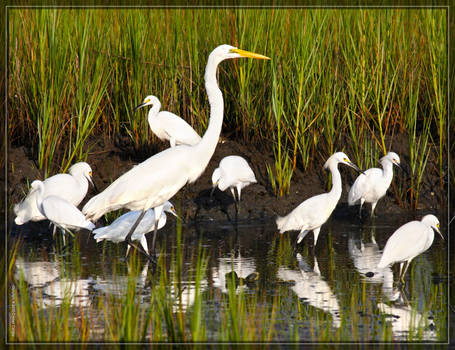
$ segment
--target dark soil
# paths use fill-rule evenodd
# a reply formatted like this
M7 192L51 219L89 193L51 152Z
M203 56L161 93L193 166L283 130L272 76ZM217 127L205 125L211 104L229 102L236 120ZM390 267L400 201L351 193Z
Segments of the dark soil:
M217 189L211 199L211 175L223 157L230 155L240 155L246 159L255 173L258 182L243 189L238 221L271 220L278 215L285 215L307 198L330 189L328 171L321 169L326 159L315 159L313 168L303 172L296 168L292 178L289 196L278 197L273 193L267 173L266 164L273 165L273 155L271 150L265 150L261 147L241 144L230 140L224 140L218 144L216 151L203 175L194 183L184 187L172 200L185 222L232 220L235 214L234 204L230 191L222 192ZM93 144L87 160L93 170L93 179L99 190L103 190L114 180L140 162L168 146L165 142L138 151L129 146L128 142L117 141L113 143L108 140L98 140L97 144L92 140ZM12 206L23 198L27 190L27 183L43 177L33 160L32 152L25 147L11 147L8 151L8 184L7 188L8 202L8 222L12 223L14 216ZM343 194L333 216L350 216L358 214L358 207L348 207L346 200L348 189L358 175L352 168L340 165L343 182ZM403 211L409 211L411 207L407 198L399 198L392 185L385 198L381 199L376 209L376 216ZM445 195L437 195L438 191L432 191L437 180L426 175L418 209L433 211L444 203ZM406 164L407 154L406 137L401 138L395 135L393 150L400 155L402 164ZM406 181L406 174L395 169L395 181ZM97 193L92 187L81 206L90 198ZM370 209L368 204L363 216L368 217Z

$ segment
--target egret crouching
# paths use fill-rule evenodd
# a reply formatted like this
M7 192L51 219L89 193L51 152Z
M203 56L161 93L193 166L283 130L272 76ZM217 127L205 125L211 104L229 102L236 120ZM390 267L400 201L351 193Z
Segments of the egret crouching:
M400 263L400 281L404 282L404 276L412 259L424 252L430 247L434 239L434 230L444 239L439 229L440 225L439 221L436 216L430 214L425 216L419 221L412 221L403 225L394 232L387 241L380 260L378 264L378 268L384 268L398 262Z
M78 230L83 229L92 230L96 227L91 221L87 220L80 210L76 208L73 204L60 197L52 195L43 198L45 190L43 181L36 180L31 183L31 191L37 195L35 195L37 208L40 210L41 214L56 226L62 229L63 238L65 234L65 230L68 230L71 234L71 230Z
M326 222L335 208L341 196L342 190L342 182L340 173L338 169L338 163L345 164L359 171L361 171L355 164L351 162L346 154L342 152L336 152L325 162L324 169L329 169L332 175L332 188L330 192L317 195L308 199L303 202L286 216L276 218L276 224L281 234L290 230L300 230L298 237L297 244L301 242L308 232L313 231L314 237L314 248L316 245L321 226Z
M364 202L371 203L371 216L373 217L375 208L379 199L384 196L391 183L393 176L393 164L401 168L399 156L395 152L390 152L379 160L383 168L384 169L374 168L370 168L358 176L351 188L348 194L348 203L351 207L360 201L359 215L361 215L361 210Z
M116 243L124 241L128 232L128 230L135 222L141 213L140 211L131 211L118 218L108 226L98 228L92 231L97 242L104 240L108 240ZM139 241L145 253L149 254L147 242L145 234L153 230L157 220L157 230L158 230L165 226L167 219L166 212L170 213L177 217L177 214L172 204L168 200L162 207L161 215L156 221L153 209L148 209L146 213L131 237L131 241ZM152 252L154 249L155 241L152 241ZM127 255L130 247L128 244L126 253Z
M235 204L236 214L238 214L238 208L240 205L241 191L244 187L257 182L254 173L245 159L239 156L232 155L223 158L219 163L219 167L215 169L212 175L212 185L213 187L211 195L217 186L222 191L230 188ZM234 189L237 188L237 201Z
M150 95L144 99L143 103L135 107L134 111L146 106L150 105L153 107L149 110L148 117L148 121L151 131L161 140L169 140L171 147L182 144L185 145L194 145L200 142L201 138L199 134L183 119L173 113L166 111L161 111L160 113L161 104L159 100L156 96Z
M208 127L200 142L193 146L181 145L167 149L154 155L131 169L116 180L101 193L94 197L84 206L83 211L87 218L96 220L107 212L124 208L131 210L142 210L141 214L126 236L125 241L132 246L131 236L148 209L157 207L162 205L171 198L187 183L191 183L198 179L205 169L213 154L217 145L222 126L224 105L222 93L218 86L216 73L218 65L224 60L241 57L247 57L261 59L269 59L268 57L241 50L228 45L221 45L210 53L205 73L205 84L210 106L210 118ZM155 224L154 237L158 228ZM155 217L159 217L155 211ZM151 256L147 255L151 261Z
M80 162L71 166L68 171L68 174L57 174L46 179L43 182L44 187L43 198L52 195L58 196L66 200L75 206L78 206L85 196L88 190L88 184L89 182L94 185L91 178L92 174L92 170L88 163ZM18 225L22 225L29 221L38 221L45 220L46 216L42 215L36 204L36 196L37 192L30 190L28 194L24 200L14 206L14 213L16 214L15 223Z

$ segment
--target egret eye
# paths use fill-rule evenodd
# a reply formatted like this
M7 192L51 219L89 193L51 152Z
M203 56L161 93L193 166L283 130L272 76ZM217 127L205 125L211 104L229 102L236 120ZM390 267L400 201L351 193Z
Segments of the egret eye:
M90 172L88 173L91 178L92 175L92 171L88 171Z
M440 224L439 223L436 225L438 229L440 228Z
M149 103L150 101L150 99L147 99L143 102L145 103Z
M175 211L175 209L173 205L171 208L172 211Z
M349 162L349 159L347 158L342 159L346 162Z

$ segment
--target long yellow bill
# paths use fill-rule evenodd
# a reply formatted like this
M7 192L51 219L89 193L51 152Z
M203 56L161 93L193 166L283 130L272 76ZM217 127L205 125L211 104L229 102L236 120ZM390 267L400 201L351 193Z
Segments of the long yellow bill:
M270 58L266 56L251 52L248 51L235 48L234 48L230 50L244 57L259 59L263 59L270 60Z

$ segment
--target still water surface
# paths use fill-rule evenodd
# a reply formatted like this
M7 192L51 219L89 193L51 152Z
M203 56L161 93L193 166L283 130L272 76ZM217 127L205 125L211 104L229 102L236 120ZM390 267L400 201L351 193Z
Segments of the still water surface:
M229 281L235 281L234 291L256 299L261 305L279 301L273 314L275 331L272 341L361 341L447 341L447 278L447 246L436 234L432 248L413 261L407 273L405 285L400 288L397 283L398 267L382 269L376 267L387 238L400 226L413 218L401 215L393 218L380 217L361 223L358 218L333 218L322 228L317 247L313 250L313 237L309 235L296 247L297 232L278 234L272 222L239 223L237 229L229 222L207 222L196 225L182 225L182 271L173 271L171 259L176 248L176 220L168 218L168 225L158 232L158 242L171 280L181 273L181 284L171 283L170 294L174 301L173 312L191 312L196 295L195 258L200 246L208 259L207 268L198 284L202 297L208 340L220 340L219 327L223 306L229 292ZM15 264L15 278L22 274L36 298L42 299L42 308L58 308L64 297L70 295L72 306L91 310L93 302L114 295L121 296L126 293L130 261L125 257L126 245L107 242L96 243L88 232L77 234L66 247L52 238L51 230L33 237L33 223L28 228L29 233L20 243ZM136 276L140 302L147 304L152 286L150 282L151 266L141 257L141 266ZM69 258L77 246L80 266L75 270L69 265L75 262ZM93 336L93 340L103 339L103 325L101 322ZM21 237L21 227L16 227L15 237ZM374 277L365 277L367 272L374 272Z

